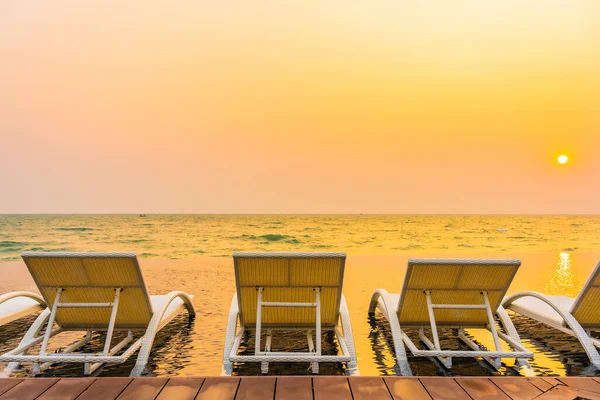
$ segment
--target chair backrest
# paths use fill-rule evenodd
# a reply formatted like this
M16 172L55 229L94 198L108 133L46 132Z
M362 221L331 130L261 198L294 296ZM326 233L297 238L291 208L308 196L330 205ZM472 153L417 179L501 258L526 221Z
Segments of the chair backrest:
M575 301L572 307L571 312L577 321L585 328L598 327L600 326L600 307L598 306L600 303L600 262L599 262L589 277L586 283L583 287Z
M315 287L321 288L321 326L336 326L338 319L346 255L342 253L243 253L239 252L233 254L239 312L242 324L246 326L254 326L256 322L258 287L263 287L263 302L294 302L315 303ZM261 323L263 327L315 327L315 308L283 307L263 307L262 312Z
M114 301L116 288L122 288L118 306L115 328L146 328L153 314L150 300L135 253L99 253L45 252L23 252L22 257L49 308L52 308L58 288L63 288L59 303L109 303ZM111 308L58 308L55 323L66 329L106 329L110 321Z
M429 325L430 322L425 291L430 291L433 304L484 304L484 299L481 293L486 290L493 313L497 310L521 263L519 260L435 259L409 259L408 266L398 305L398 317L401 325ZM436 309L434 312L436 324L440 326L469 326L473 327L484 326L488 324L487 311L480 309Z

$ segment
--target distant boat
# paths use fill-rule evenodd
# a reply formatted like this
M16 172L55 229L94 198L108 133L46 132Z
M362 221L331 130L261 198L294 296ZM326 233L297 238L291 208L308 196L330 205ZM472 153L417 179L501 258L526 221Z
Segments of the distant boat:
M499 232L507 232L507 228L497 228L496 231Z
M139 214L139 217L147 217L147 215L145 214Z

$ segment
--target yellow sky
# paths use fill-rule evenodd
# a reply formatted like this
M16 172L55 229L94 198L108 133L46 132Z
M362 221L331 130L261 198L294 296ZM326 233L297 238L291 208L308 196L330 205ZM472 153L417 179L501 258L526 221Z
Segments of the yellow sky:
M6 0L0 4L0 156L1 212L344 213L600 213L600 50L600 3L594 0L419 1L298 1L144 2L137 0L92 2L59 0L51 2ZM569 164L560 167L555 160L561 152L570 156Z

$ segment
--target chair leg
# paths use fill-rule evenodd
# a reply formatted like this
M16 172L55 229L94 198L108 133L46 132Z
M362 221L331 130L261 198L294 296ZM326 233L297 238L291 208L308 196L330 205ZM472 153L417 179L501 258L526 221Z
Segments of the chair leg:
M482 350L479 345L466 336L466 333L463 328L458 328L458 336L461 341L471 348L476 351L480 351ZM487 357L483 357L483 359L493 366L497 371L501 366L501 359L496 357L495 358ZM499 349L496 350L499 351Z
M24 336L19 345L19 347L29 342L39 335L39 333L50 316L50 311L47 307L36 319ZM9 377L13 372L19 368L20 364L19 362L10 362L0 374L0 377ZM26 350L23 354L27 354Z
M232 375L233 371L233 364L229 359L231 351L232 351L236 335L237 326L238 318L238 309L237 294L234 294L231 302L226 331L223 358L223 362L221 375L226 376Z
M268 328L267 332L265 344L265 351L270 353L271 349L272 335L272 330ZM261 362L261 373L263 374L267 374L268 372L269 366L269 362Z
M505 309L501 304L496 312L503 328L508 336L518 343L522 343L520 337L513 323ZM519 366L524 366L529 365L527 359L523 358L516 358L515 363Z
M311 365L312 373L315 374L319 374L319 363L317 362L312 362Z
M269 367L269 363L267 362L261 362L261 373L264 374L268 374Z
M348 307L344 295L342 294L340 305L340 319L342 327L343 335L343 339L346 346L351 357L351 361L346 363L346 367L345 374L350 376L355 375L359 375L355 346Z
M430 349L428 350L433 350L440 351L439 345L435 346L424 333L424 329L422 326L419 330L419 337L424 344ZM437 356L436 358L443 364L445 368L450 369L452 368L452 357Z

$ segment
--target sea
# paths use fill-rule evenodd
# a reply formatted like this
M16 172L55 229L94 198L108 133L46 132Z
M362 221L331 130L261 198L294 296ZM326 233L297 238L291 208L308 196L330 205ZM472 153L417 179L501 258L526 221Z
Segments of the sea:
M18 261L21 251L132 251L144 258L175 259L193 259L199 257L230 257L233 251L342 251L352 255L397 255L401 254L435 256L462 254L468 255L496 253L500 254L537 253L563 251L573 252L596 251L600 250L600 216L577 216L409 215L140 215L0 215L0 261Z
M393 375L395 363L388 326L381 314L367 315L371 293L379 287L397 294L402 286L408 257L443 257L520 259L522 264L508 292L533 290L555 295L576 296L600 259L600 216L568 215L189 215L141 215L0 215L0 294L12 290L37 290L20 257L22 251L124 251L137 253L150 294L165 294L172 290L182 290L195 295L196 316L191 320L183 313L157 335L147 371L152 376L220 375L223 353L224 335L231 298L236 291L231 254L236 251L271 251L344 252L348 255L343 290L349 306L361 375ZM600 376L600 371L593 367L576 339L522 316L510 313L525 346L535 354L526 365L519 365L510 359L503 359L501 369L495 370L483 359L456 358L450 370L436 360L408 356L413 373L420 376L487 376L491 375L538 376ZM0 354L16 346L36 316L30 316L0 327ZM273 337L273 348L277 350L305 351L306 335L293 332L284 332ZM269 375L299 375L312 373L308 364L270 363ZM103 367L95 373L100 376L127 376L135 361L135 355L123 364ZM83 376L81 365L59 365L43 371L43 376ZM441 329L442 348L464 349L455 330ZM239 362L233 372L237 375L260 375L260 364ZM487 332L472 329L467 332L481 346L491 348L494 344ZM82 333L67 332L58 337L51 350L66 346L79 339ZM343 364L322 364L321 375L339 375L345 373ZM335 338L324 333L322 340L324 351L333 355L337 350ZM104 335L98 332L84 350L93 351L102 350ZM252 335L247 334L242 344L243 351L249 355L254 347ZM24 364L15 376L31 376L31 367ZM419 344L418 331L406 329L414 342Z

